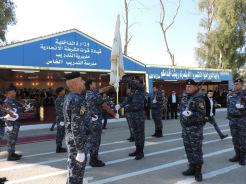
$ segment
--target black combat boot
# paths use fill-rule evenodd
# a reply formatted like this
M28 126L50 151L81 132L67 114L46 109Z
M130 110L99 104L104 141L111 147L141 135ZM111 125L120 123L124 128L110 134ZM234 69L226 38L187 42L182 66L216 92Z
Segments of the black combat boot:
M137 150L133 151L135 152L129 153L130 158L131 157L135 157L137 153Z
M143 147L137 146L137 150L135 160L142 160L140 159L144 158L144 156Z
M7 161L15 161L20 160L21 157L17 156L17 154L13 153L9 153L7 159Z
M240 158L240 152L238 151L236 151L236 155L228 160L231 162L239 162Z
M21 158L23 156L20 154L13 153L14 156Z
M195 168L195 179L197 182L201 182L203 179L201 169L202 171L202 165L196 165Z
M158 138L163 137L162 130L158 130L157 133L156 137Z
M222 135L220 136L221 140L222 140L228 137L228 134L224 135Z
M240 156L239 165L245 166L246 165L245 158L245 153L241 153Z
M0 178L0 182L6 182L7 181L6 177L2 177L4 178Z
M67 149L60 146L57 146L56 151L56 153L63 153L67 152Z
M195 175L195 166L193 164L189 164L189 168L187 170L182 172L183 175L186 176L190 176Z
M94 157L90 158L89 166L90 165L93 167L104 167L105 165L105 163L97 158L98 157Z
M156 132L152 135L150 136L155 137L157 136L157 131L155 131Z

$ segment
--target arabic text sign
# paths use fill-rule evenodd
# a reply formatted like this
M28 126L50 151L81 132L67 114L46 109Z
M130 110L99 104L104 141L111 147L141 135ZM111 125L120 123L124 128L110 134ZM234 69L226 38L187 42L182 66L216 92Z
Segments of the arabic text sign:
M230 80L231 78L231 73L227 71L220 71L200 70L195 70L179 69L167 68L163 69L159 68L150 68L148 72L149 74L149 79L155 79L174 80L185 80L187 79L202 80L218 81L223 80Z
M47 64L45 65L64 65L70 67L87 65L85 66L95 66L98 64L95 62L91 62L90 59L94 56L99 56L103 53L101 49L95 49L91 47L89 42L69 41L70 40L61 39L61 40L57 38L53 44L45 44L41 43L40 45L40 49L44 52L49 52L53 53L53 57L45 63Z

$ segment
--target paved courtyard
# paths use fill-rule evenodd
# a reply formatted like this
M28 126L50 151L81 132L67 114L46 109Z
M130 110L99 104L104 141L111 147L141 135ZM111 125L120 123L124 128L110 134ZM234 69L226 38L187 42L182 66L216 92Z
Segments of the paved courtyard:
M194 179L182 176L181 172L186 169L187 162L181 137L181 128L178 120L172 120L164 121L164 137L158 139L150 137L153 132L153 121L149 119L146 123L146 136L145 157L143 160L137 161L132 158L128 157L128 153L134 150L134 144L126 141L129 136L126 122L110 123L107 130L104 131L102 138L102 145L100 151L100 156L102 160L106 162L107 166L103 168L92 168L88 165L86 169L85 182L92 184L103 184L105 183L118 184L188 184L195 183ZM66 184L66 154L57 154L54 152L55 148L55 141L52 137L49 139L37 142L35 141L28 143L17 145L17 151L23 154L23 159L17 162L6 162L6 147L3 147L0 157L0 176L6 176L9 180L8 184L22 183L23 184ZM214 129L209 123L204 128L204 144L203 148L205 164L203 168L204 178L203 184L246 184L246 167L241 167L237 164L228 162L228 158L234 155L230 136L222 142ZM223 132L230 134L229 129L228 122L225 118L226 112L218 112L216 118ZM40 130L30 130L21 132L19 137L36 136L40 136L48 134L55 134L47 129Z

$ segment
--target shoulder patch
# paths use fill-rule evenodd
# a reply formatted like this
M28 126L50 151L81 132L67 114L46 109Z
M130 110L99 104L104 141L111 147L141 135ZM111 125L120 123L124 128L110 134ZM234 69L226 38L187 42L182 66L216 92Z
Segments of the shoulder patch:
M87 109L83 106L81 106L80 111L80 115L84 115L84 114L86 110Z

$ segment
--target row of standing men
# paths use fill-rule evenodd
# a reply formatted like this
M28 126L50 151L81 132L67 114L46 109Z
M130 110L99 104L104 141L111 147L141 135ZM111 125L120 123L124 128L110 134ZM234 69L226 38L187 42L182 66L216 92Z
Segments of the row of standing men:
M104 102L100 93L105 92L111 88L110 86L100 90L96 90L96 83L92 80L83 81L79 72L73 72L66 75L66 84L70 91L68 95L64 96L64 88L57 89L58 97L56 101L57 118L58 122L57 143L57 152L64 152L68 151L68 177L67 183L71 184L76 183L83 183L83 179L87 157L90 153L90 159L89 164L94 167L100 167L105 166L105 163L99 159L98 153L101 141L102 125L102 118L101 113L104 108L111 116L116 116L113 110ZM213 112L208 116L207 104L214 105L211 101L205 101L204 94L200 94L198 85L192 80L186 80L186 93L183 95L180 106L180 120L182 128L182 135L189 166L188 170L183 172L184 175L194 175L197 181L202 181L202 175L201 170L203 162L202 153L203 127L206 121L214 121L212 117ZM131 89L126 99L120 104L116 105L115 110L119 110L121 108L125 108L127 120L135 142L136 150L128 155L134 156L137 161L144 157L144 147L145 137L144 124L145 120L144 111L145 89L139 78L131 79L127 77L123 77L122 82L128 83ZM241 165L245 165L246 143L246 93L242 90L243 82L240 78L234 82L235 87L235 91L228 95L228 118L230 121L230 125L234 148L236 153L235 157L231 158L230 161L237 162ZM152 136L161 137L163 128L161 118L162 112L160 106L163 97L158 93L158 89L154 88L154 94L151 99L152 116L155 123L155 132ZM4 121L7 127L8 147L8 160L18 160L22 156L15 153L15 143L18 136L19 126L16 121ZM18 110L18 105L15 99L15 88L9 88L6 92L6 98L5 103ZM64 137L68 150L62 147L62 141ZM1 133L2 131L4 126L1 126Z

